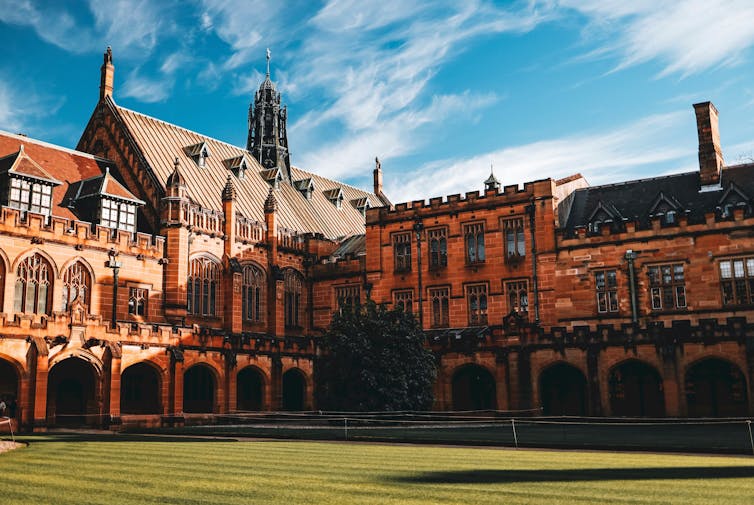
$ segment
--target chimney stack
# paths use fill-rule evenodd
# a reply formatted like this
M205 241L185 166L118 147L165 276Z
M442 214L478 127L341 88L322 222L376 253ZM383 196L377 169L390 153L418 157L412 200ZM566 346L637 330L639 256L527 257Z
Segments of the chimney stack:
M381 168L381 164L377 156L375 159L375 168L373 172L374 192L375 195L379 196L382 194L383 186L383 180Z
M699 145L698 152L700 171L700 186L718 185L720 182L721 171L723 166L723 158L720 143L720 139L718 123L718 111L710 101L706 102L694 104L696 116Z
M100 98L100 100L104 100L106 96L112 98L114 77L114 66L112 62L112 51L110 46L108 46L103 56L104 61L101 67Z

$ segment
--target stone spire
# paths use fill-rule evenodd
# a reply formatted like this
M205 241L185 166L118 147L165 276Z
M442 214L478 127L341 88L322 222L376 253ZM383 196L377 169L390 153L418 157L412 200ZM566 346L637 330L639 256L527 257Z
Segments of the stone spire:
M112 51L110 46L108 46L103 56L103 64L101 68L100 95L100 100L104 100L106 96L112 98L113 91L114 75L114 67L112 59Z
M268 49L267 56L267 72L266 77L255 94L253 101L249 108L247 148L265 169L280 168L285 181L291 182L290 162L287 135L287 109L281 106L281 97L270 77L270 54Z
M265 214L269 213L273 213L277 211L277 202L274 193L274 188L270 187L267 199L265 201L264 206L264 210Z
M236 192L232 180L232 176L229 174L227 177L226 183L223 189L222 194L222 202L233 200L235 200L236 196Z

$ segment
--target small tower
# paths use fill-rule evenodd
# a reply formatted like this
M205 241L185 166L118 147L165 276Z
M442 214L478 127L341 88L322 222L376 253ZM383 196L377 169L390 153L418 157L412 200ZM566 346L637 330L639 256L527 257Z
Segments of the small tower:
M266 77L255 95L254 100L249 109L249 129L247 143L247 148L265 169L280 168L286 182L291 182L290 164L287 135L287 110L284 106L281 110L281 97L270 77L270 52L268 48L267 53L267 70Z
M224 255L229 258L233 257L233 253L235 237L236 219L235 204L236 192L232 180L232 176L229 174L221 195L224 215L224 233L225 237L224 246Z
M189 242L188 217L187 213L190 200L185 180L180 172L178 158L176 158L173 171L166 181L166 195L162 200L162 213L161 217L162 227L160 234L166 237L165 293L165 312L168 319L175 322L181 322L186 316L186 307L187 295L186 286L189 268L188 259Z
M383 188L383 176L381 168L381 163L378 157L375 157L375 167L373 171L373 186L374 194L378 196L382 194Z
M492 164L491 166L491 171L489 177L484 181L485 187L485 193L491 192L498 193L500 186L500 181L496 178L494 174Z
M113 92L114 74L114 66L112 62L112 51L110 46L108 46L103 56L103 64L101 68L100 95L99 96L101 102L106 97L112 97Z

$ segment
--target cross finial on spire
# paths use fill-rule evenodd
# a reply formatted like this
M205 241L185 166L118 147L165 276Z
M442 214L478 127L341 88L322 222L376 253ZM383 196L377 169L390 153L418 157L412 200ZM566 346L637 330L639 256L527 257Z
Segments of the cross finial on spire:
M266 51L267 67L267 72L266 74L269 79L270 76L270 65L271 53L269 48L268 47Z

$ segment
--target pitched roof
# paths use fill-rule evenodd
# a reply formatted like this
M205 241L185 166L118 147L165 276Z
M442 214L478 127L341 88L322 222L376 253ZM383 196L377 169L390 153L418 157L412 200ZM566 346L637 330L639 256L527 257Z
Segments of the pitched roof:
M679 212L686 212L689 223L703 223L705 213L714 212L721 203L721 199L731 186L748 195L754 195L754 163L725 167L722 171L720 189L715 191L700 191L700 183L698 171L600 186L593 186L576 190L573 195L573 201L564 229L571 234L576 227L588 225L589 221L599 208L609 208L619 218L638 220L639 227L651 227L651 214L660 198L673 202Z
M179 157L182 176L185 180L190 197L198 204L205 208L222 211L221 195L230 170L224 161L246 155L249 168L244 178L236 178L234 182L237 211L249 219L264 221L264 205L270 186L264 176L264 169L253 156L244 149L229 144L119 106L108 97L108 102L129 132L163 188L167 179L172 172L174 159ZM314 174L292 166L292 180L312 179L316 188L311 199L307 199L294 185L281 183L275 193L279 225L302 233L320 233L331 240L364 232L364 216L354 206L346 205L338 209L327 198L322 190L337 187L342 188L344 197L349 199L368 198L372 206L382 206L381 200L373 194ZM205 167L198 167L185 148L205 144L211 154L205 161Z
M146 203L138 199L126 188L111 175L107 166L104 173L81 181L71 186L77 186L72 190L75 201L92 197L106 196L122 200L130 201L139 205Z
M7 173L47 181L55 185L62 184L48 172L25 153L24 146L22 143L17 152L6 156L0 159L0 174Z
M0 130L0 158L10 159L19 152L22 145L26 156L33 161L33 165L24 164L21 170L25 170L28 175L34 174L41 175L37 170L41 170L61 184L54 187L52 194L53 200L52 211L53 215L71 219L79 219L69 207L65 197L71 185L79 181L100 175L104 172L107 166L113 166L113 162L105 159L51 144L24 136L14 134Z

